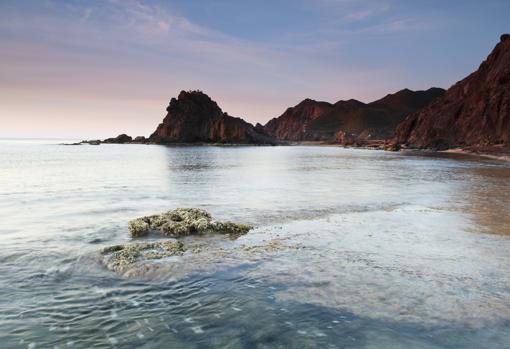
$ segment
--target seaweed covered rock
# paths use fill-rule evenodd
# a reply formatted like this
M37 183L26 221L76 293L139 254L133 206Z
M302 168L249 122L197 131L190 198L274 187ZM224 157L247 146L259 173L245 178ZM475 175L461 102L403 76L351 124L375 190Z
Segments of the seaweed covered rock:
M182 254L184 251L183 243L174 239L169 239L169 240L153 242L145 242L121 245L117 245L104 248L101 252L103 264L110 270L121 273L134 264L139 262L143 262L149 260L155 260Z
M210 214L204 210L193 208L179 208L159 215L148 216L135 219L128 223L129 234L133 237L140 237L146 235L151 231L156 231L163 235L171 237L178 237L197 234L197 235L210 233L225 234L236 236L246 234L252 227L247 225L230 222L222 222L214 220Z

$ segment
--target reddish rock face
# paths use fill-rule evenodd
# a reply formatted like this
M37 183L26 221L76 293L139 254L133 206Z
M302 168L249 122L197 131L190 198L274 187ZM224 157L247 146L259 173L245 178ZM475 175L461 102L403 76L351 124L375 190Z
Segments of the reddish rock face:
M353 99L332 104L325 102L318 102L308 99L289 109L279 117L271 120L264 127L266 132L282 140L305 141L322 141L337 142L342 135L347 135L360 139L384 139L392 136L397 125L404 120L407 115L425 106L432 100L443 94L444 90L437 88L432 88L426 91L413 91L406 89L394 94L390 94L379 100L366 104Z
M335 137L335 141L340 144L346 146L353 146L357 144L357 139L356 135L350 134L346 134L344 131L340 131L336 133Z
M501 35L501 40L484 62L480 66L478 70L449 88L444 95L423 109L410 116L398 126L395 136L391 143L398 148L403 145L409 147L443 149L455 147L482 146L510 143L510 35Z
M288 108L280 117L271 119L264 127L265 131L278 139L284 140L299 141L306 140L306 130L309 123L316 118L321 116L328 112L334 107L331 103L316 101L309 99L305 99L296 106Z
M274 144L274 139L240 118L236 118L228 115L222 111L215 101L205 94L200 91L181 91L177 99L172 98L167 109L168 113L161 124L157 128L155 132L150 136L149 141L159 143L229 143L252 144Z

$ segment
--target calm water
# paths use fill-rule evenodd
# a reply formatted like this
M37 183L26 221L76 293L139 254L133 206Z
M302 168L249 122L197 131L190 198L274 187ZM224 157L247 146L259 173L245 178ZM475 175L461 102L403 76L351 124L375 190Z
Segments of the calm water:
M452 348L510 348L510 164L502 162L449 155L411 155L330 147L171 147L136 145L62 146L40 141L0 141L0 348ZM123 278L103 268L97 251L104 246L128 241L127 220L178 207L201 207L217 217L252 224L257 228L234 242L220 237L196 238L190 242L204 245L202 251L160 262L154 271L136 278ZM254 247L254 253L246 253L246 246Z

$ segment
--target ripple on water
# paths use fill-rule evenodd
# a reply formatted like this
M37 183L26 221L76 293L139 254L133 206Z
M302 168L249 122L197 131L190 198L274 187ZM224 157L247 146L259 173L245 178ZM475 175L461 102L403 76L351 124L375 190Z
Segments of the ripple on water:
M200 347L443 348L504 348L509 343L510 291L508 256L509 198L507 189L510 167L498 163L411 156L389 153L319 147L178 148L130 146L128 162L124 146L84 147L77 149L28 145L22 149L0 144L0 209L2 213L0 251L0 292L9 296L0 299L0 343L7 348L59 348ZM186 254L170 268L156 268L152 279L127 280L105 270L98 261L97 250L103 245L127 242L127 220L181 206L199 207L210 211L215 217L254 224L259 227L237 241L203 240L202 253Z

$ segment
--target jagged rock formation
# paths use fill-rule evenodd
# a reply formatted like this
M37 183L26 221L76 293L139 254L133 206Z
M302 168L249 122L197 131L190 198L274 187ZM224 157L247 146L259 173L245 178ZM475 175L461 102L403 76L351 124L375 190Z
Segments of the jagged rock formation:
M316 101L309 99L305 99L296 106L288 108L280 117L271 119L264 127L264 130L275 137L282 140L301 141L305 140L306 129L309 123L316 118L330 111L333 107L333 105L327 102Z
M438 88L432 88L425 91L413 91L405 89L394 94L390 94L379 100L367 104L353 99L332 104L325 102L318 102L308 99L289 109L279 117L271 120L263 127L269 134L283 140L304 141L336 141L345 139L347 134L350 143L353 138L360 140L383 139L392 136L397 125L409 114L423 107L442 94L445 90Z
M264 133L261 128L257 128L240 118L232 117L222 111L215 101L201 91L181 91L177 99L172 97L169 105L166 109L168 113L161 124L157 128L155 132L149 137L149 142L160 143L217 143L250 144L275 144L275 139Z
M397 149L402 146L421 148L446 149L456 147L481 147L498 144L509 144L510 138L510 35L505 34L484 62L480 65L479 69L448 89L445 94L423 109L408 117L398 128L392 142L392 147Z

